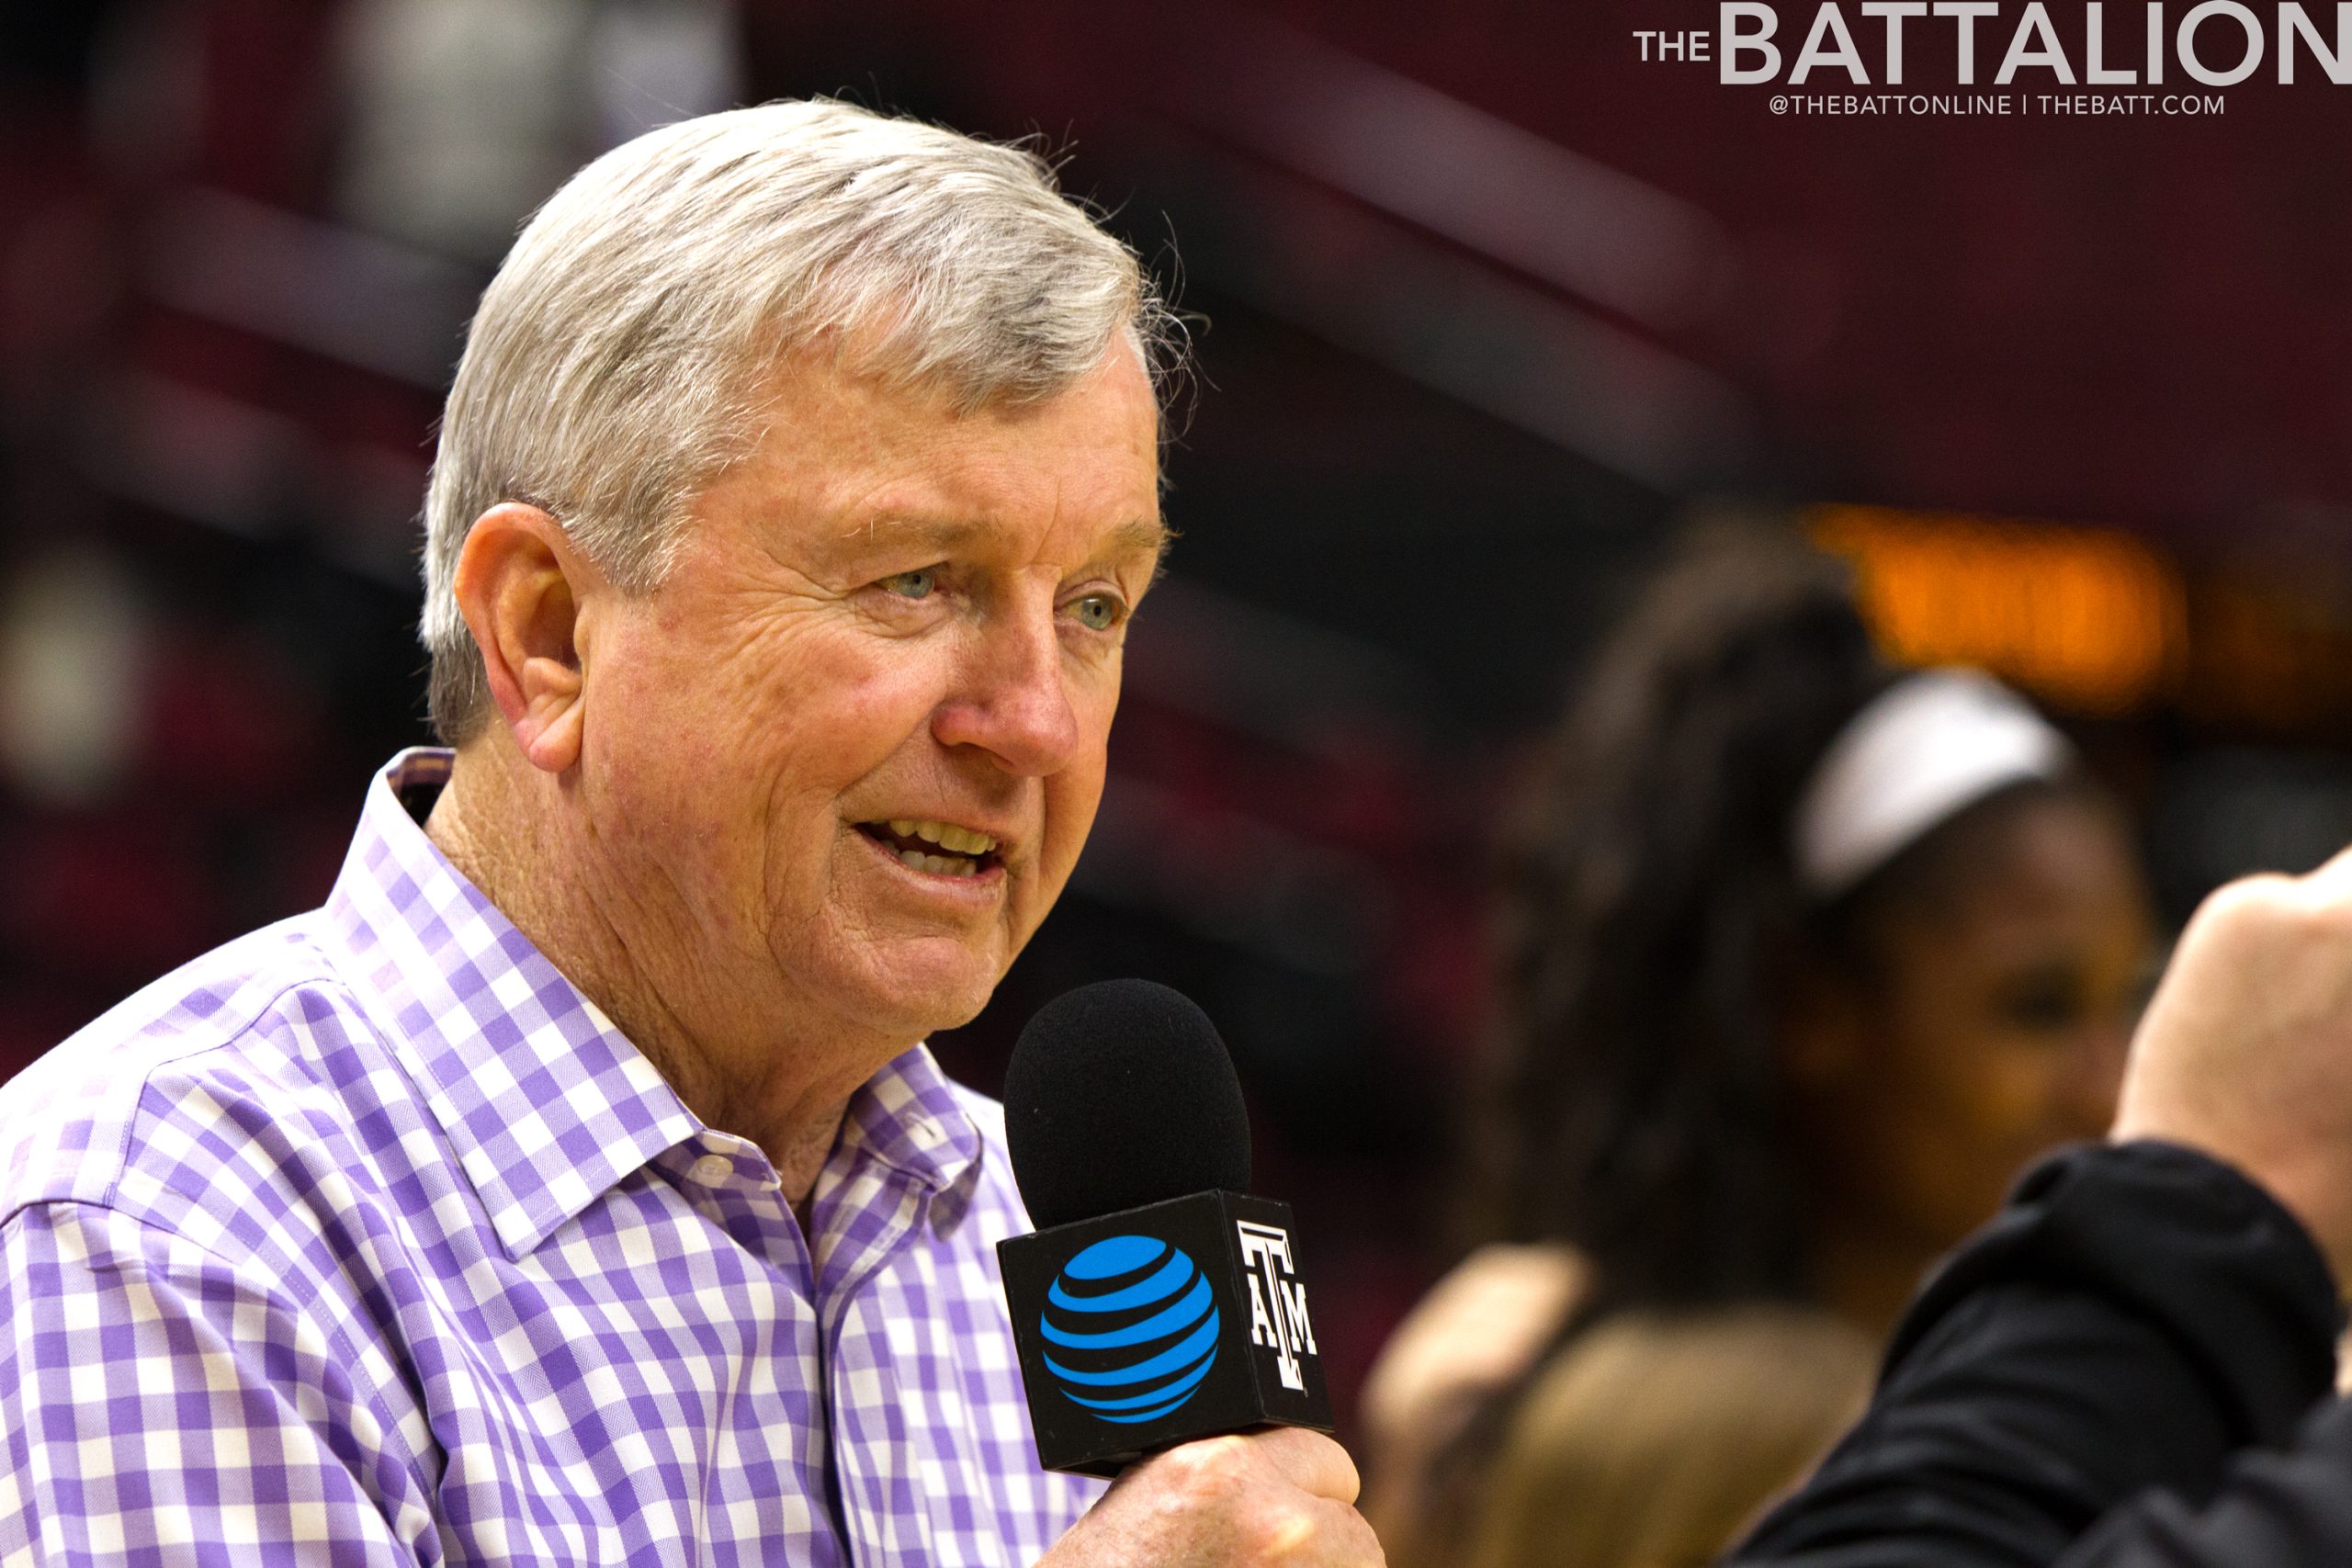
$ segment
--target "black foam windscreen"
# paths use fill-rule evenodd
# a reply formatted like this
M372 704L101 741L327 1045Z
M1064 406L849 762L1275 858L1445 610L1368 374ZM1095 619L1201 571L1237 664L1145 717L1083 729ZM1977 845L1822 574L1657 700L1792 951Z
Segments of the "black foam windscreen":
M1033 1017L1019 1039L1007 1072L1004 1097L1009 1147L1015 1179L1034 1223L1042 1229L1200 1192L1249 1190L1251 1170L1247 1114L1228 1054L1214 1025L1197 1005L1177 991L1146 980L1125 979L1091 984L1052 1000Z

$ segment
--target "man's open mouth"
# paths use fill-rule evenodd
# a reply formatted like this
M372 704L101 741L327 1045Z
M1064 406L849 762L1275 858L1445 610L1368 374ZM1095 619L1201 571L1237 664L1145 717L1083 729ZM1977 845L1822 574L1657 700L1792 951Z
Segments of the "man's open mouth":
M995 837L954 824L924 819L891 819L857 824L858 829L914 870L962 878L974 876L1001 863Z

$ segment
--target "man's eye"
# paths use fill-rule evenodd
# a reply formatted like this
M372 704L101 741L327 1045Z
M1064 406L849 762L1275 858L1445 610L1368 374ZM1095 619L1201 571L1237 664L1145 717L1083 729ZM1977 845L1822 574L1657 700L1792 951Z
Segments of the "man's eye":
M937 568L925 569L899 573L882 580L879 585L888 592L906 599L919 601L929 597L936 585Z
M1124 607L1114 596L1107 594L1091 594L1076 601L1072 606L1072 612L1083 626L1097 631L1106 631L1116 626L1122 618Z

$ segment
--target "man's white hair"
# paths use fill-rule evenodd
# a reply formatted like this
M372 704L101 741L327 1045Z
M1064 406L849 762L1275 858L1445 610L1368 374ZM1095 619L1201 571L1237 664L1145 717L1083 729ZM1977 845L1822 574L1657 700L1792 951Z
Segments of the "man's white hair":
M824 344L851 370L965 411L1046 400L1083 378L1123 337L1158 380L1174 339L1171 317L1132 253L1058 190L1051 167L1035 152L827 100L782 102L682 121L630 141L581 169L528 222L482 298L446 408L425 501L424 642L431 656L430 716L445 743L468 739L492 710L480 655L456 604L453 583L466 534L481 513L505 500L540 505L625 592L648 592L661 582L692 501L758 442L762 386L785 355Z

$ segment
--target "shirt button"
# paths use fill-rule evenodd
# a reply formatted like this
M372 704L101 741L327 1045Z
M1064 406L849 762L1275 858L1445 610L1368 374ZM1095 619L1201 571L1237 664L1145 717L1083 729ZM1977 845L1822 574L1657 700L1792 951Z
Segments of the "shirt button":
M909 1135L918 1149L927 1151L934 1147L944 1140L944 1134L938 1122L927 1117L919 1117L912 1120L909 1126Z
M707 1155L695 1160L690 1169L690 1175L696 1182L708 1186L715 1186L730 1178L733 1168L732 1163L726 1156Z

